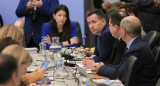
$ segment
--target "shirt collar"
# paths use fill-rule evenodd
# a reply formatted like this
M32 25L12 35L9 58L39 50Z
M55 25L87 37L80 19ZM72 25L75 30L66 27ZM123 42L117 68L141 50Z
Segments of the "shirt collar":
M137 36L133 38L128 42L127 47L129 49L134 40L139 36Z
M118 39L119 41L121 39L121 35Z
M105 28L106 29L108 25L107 23L106 25L103 30L102 30L98 36L101 36Z
M101 33L97 36L101 36L102 35L102 31Z

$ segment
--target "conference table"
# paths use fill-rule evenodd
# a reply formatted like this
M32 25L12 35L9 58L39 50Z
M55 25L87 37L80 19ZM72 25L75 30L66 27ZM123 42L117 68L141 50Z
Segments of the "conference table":
M32 65L28 67L27 70L28 71L30 72L35 70L41 67L45 59L46 60L46 58L44 58L44 56L38 53L33 53L35 54L29 54L32 56L33 60L32 64L30 64ZM105 85L108 86L123 86L123 84L118 80L110 80L106 77L95 74L92 73L90 69L89 71L88 68L86 71L91 79L96 82L100 82L103 83L106 79L110 81L107 82L110 83L116 82L117 84L118 85L113 85L115 84L111 85ZM54 79L53 81L53 71L49 71L51 70L47 71L46 70L45 76L52 76L52 77L48 77L52 82L53 84ZM82 65L82 61L78 61L75 63L81 67L84 67ZM35 86L36 84L37 83L32 83L27 86ZM49 86L55 86L53 85L46 85ZM71 85L67 85L65 86L69 86ZM52 66L51 63L50 66ZM85 67L84 69L86 69ZM78 84L77 86L79 86Z

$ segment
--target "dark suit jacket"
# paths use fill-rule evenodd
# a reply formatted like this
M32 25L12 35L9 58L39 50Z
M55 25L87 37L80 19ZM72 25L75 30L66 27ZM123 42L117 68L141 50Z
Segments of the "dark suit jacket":
M108 23L101 33L101 36L99 36L99 39L97 39L98 35L95 36L95 48L94 55L96 55L96 56L92 58L96 61L94 62L103 62L107 60L109 60L112 50L113 45L115 40L115 38L113 38L111 34L109 28L109 26ZM100 44L97 44L98 41Z
M26 6L29 0L20 0L20 1L16 10L16 13L17 17L23 17L25 16L25 18L24 30L26 37L25 37L26 39L27 45L30 41L32 37L36 45L40 45L39 44L41 40L42 32L42 25L52 19L53 15L52 17L54 9L59 5L59 0L42 0L43 4L40 8L37 8L37 19L34 21L32 21L32 17L31 13L33 9L33 8L29 10L27 10ZM32 33L35 33L33 36Z
M124 70L128 59L128 57L132 56L136 56L138 58L136 63L135 66L137 70L136 80L135 83L136 81L136 86L154 86L156 81L157 81L157 70L156 63L155 63L153 54L149 47L149 45L145 42L143 41L141 37L139 37L135 39L131 45L127 52L126 51L121 62L119 65L111 66L105 66L105 65L100 67L99 71L98 69L98 74L111 78L114 78L122 76L123 71L126 71Z
M126 44L121 38L116 40L115 40L112 51L110 58L110 59L103 63L106 65L115 65L120 64L120 63L122 59L122 57L125 51Z

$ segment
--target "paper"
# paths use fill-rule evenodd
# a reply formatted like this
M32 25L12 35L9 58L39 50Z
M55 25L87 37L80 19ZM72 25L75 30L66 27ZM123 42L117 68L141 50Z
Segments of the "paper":
M120 2L120 0L102 0L105 2L115 3L116 2Z

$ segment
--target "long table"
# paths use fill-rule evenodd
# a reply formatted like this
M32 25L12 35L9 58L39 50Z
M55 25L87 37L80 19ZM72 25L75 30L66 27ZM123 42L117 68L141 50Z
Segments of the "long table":
M44 58L45 57L38 55L40 54L31 54L31 55L33 59L33 61L30 67L27 68L27 71L33 71L39 68L39 66L40 68L43 62ZM95 80L102 79L100 80L104 79L107 79L107 77L102 76L95 74L94 74L90 72L88 75L89 75L91 79ZM49 76L53 76L53 72L52 74L53 71L47 71L45 75ZM76 63L82 67L82 63L83 62L80 61L76 62ZM35 85L35 83L31 83L29 86ZM50 79L53 80L53 77L50 77ZM122 83L121 85L117 85L119 86L123 86ZM50 86L52 85L48 85L46 86ZM50 75L50 73L51 73L51 74ZM52 81L52 82L53 82L54 81ZM116 86L116 85L115 84L115 86Z

